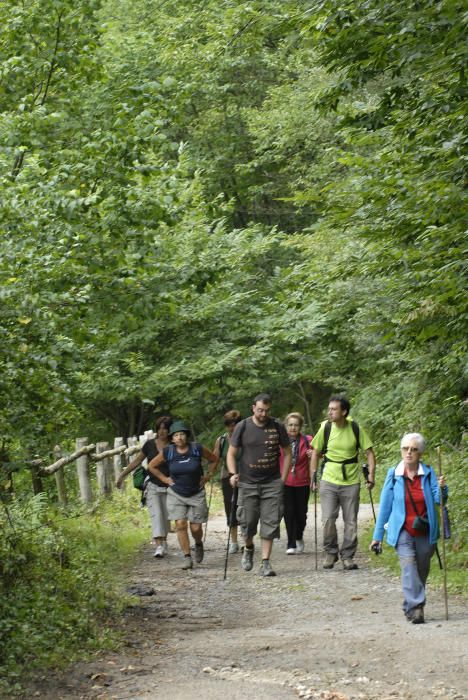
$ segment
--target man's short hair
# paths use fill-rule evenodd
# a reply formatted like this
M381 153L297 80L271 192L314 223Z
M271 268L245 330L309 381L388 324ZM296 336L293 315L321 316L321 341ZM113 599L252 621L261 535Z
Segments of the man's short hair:
M254 405L259 402L262 402L266 404L272 404L272 399L270 395L266 393L262 393L254 397L253 402Z
M343 411L346 411L346 415L349 415L350 410L351 406L350 402L343 396L338 394L336 395L332 395L329 400L329 404L331 402L339 402Z

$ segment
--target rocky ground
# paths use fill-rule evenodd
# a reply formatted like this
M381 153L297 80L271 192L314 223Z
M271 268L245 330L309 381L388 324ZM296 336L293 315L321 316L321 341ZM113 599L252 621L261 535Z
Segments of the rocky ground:
M450 600L450 620L445 622L443 595L429 587L425 625L410 625L402 614L399 580L382 570L370 569L368 555L358 556L358 571L344 572L338 563L331 572L315 566L312 523L306 533L306 552L299 556L286 556L284 539L275 543L272 561L278 575L264 580L258 575L259 555L251 572L240 571L240 554L230 555L227 581L223 580L226 534L223 518L217 517L209 522L205 561L188 572L180 571L182 561L174 535L170 535L170 555L162 560L154 559L152 546L146 546L136 567L129 574L128 584L154 589L154 596L136 596L124 616L126 642L120 652L101 656L91 663L77 664L64 674L42 677L27 695L47 699L143 700L166 698L170 700L211 699L230 700L307 698L321 700L387 700L431 698L454 700L468 697L466 662L467 605L463 600ZM363 519L369 515L364 506L360 511Z

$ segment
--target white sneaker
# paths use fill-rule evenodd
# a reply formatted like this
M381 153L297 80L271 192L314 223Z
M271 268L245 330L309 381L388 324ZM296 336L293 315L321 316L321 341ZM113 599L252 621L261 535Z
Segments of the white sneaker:
M289 555L295 555L296 553L296 549L294 548L289 548L286 550L286 554Z
M164 555L164 549L162 545L158 545L156 548L154 555L154 557L158 558L162 558Z
M167 541L164 541L162 545L164 555L167 555L168 553L168 546Z
M296 553L299 554L303 553L304 551L304 541L302 540L297 540L296 543Z
M231 542L229 548L229 554L231 554L239 552L239 546L237 542Z

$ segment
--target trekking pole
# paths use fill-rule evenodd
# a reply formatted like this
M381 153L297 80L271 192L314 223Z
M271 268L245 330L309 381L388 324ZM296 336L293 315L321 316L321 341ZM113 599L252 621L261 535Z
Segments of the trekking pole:
M208 515L207 520L205 526L204 536L203 539L203 543L205 543L207 534L208 522L211 505L213 488L213 479L211 479L210 482L210 490L208 504Z
M227 542L226 551L223 580L225 581L227 576L228 561L229 555L229 550L231 534L231 530L233 526L234 517L234 513L236 498L236 491L237 485L233 489L232 494L231 501L229 522L228 527L228 538Z
M445 605L445 619L448 620L448 605L447 582L446 552L445 543L445 537L443 515L443 498L442 487L439 483L440 507L439 512L440 528L442 543L442 556L443 578L444 601ZM439 477L442 476L442 466L441 449L439 445L437 448L438 466Z
M318 571L318 549L317 526L317 473L315 470L313 478L313 482L315 486L314 491L314 530L315 552L315 570Z
M365 479L366 483L369 483L369 470L368 465L366 462L362 467L363 474ZM376 521L376 516L373 501L372 493L371 489L368 489L368 492L374 520L374 524Z

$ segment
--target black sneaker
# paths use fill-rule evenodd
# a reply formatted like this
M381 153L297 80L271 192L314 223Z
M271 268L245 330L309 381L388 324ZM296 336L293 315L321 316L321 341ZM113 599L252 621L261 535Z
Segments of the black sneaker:
M203 560L204 556L204 547L203 542L201 542L195 544L195 561L200 564Z

